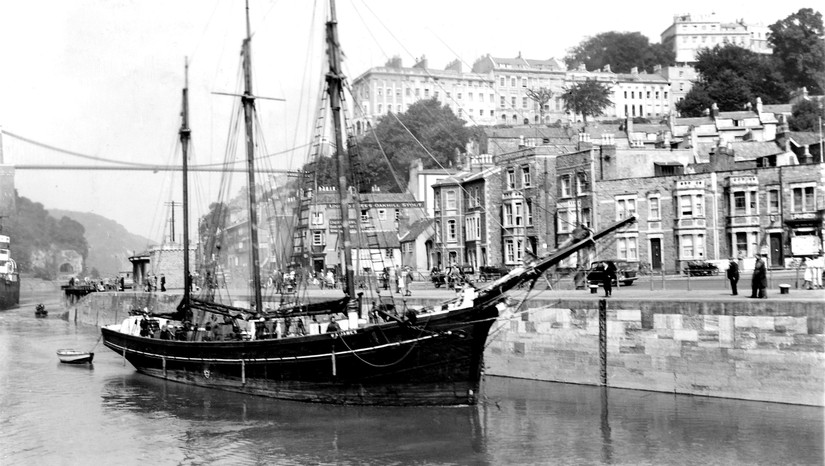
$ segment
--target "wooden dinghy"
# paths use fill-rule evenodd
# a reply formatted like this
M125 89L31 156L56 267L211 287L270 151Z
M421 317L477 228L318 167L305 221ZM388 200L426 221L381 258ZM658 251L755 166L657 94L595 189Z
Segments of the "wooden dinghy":
M61 363L70 364L77 364L92 363L94 355L94 352L88 352L71 349L60 349L56 351Z

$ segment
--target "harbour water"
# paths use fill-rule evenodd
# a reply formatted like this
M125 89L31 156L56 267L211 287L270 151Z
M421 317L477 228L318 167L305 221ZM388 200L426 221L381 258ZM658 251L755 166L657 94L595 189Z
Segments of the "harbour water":
M483 401L479 406L450 408L392 408L333 406L286 402L187 386L139 375L116 354L97 344L93 366L60 365L54 351L60 348L90 349L97 343L99 332L94 327L78 326L55 317L57 305L48 305L53 314L47 319L35 319L33 301L13 310L0 312L0 464L286 464L483 464L823 464L823 408L696 397L488 377L483 382Z

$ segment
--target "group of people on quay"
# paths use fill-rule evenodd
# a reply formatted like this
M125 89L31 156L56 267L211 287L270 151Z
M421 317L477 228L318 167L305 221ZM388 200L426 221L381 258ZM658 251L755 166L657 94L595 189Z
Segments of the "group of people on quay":
M802 288L809 290L823 288L823 274L825 274L825 256L820 255L803 259L800 269L804 271ZM766 257L758 255L755 258L753 273L751 280L751 293L750 298L760 299L767 298L767 291L768 283ZM740 279L740 272L739 261L735 258L730 258L727 270L726 275L731 287L732 295L738 295L738 290L737 286Z
M147 292L156 292L158 291L163 292L167 292L166 285L166 277L162 273L159 279L157 275L147 275L144 279L143 290Z
M387 267L381 272L380 281L384 290L388 290L394 285L395 292L406 296L411 296L410 285L413 280L413 274L411 269L407 267Z
M74 277L71 277L68 282L68 286L71 288L83 286L83 287L87 287L99 292L108 291L123 291L125 288L125 281L124 277L109 277L97 279L91 279L89 276L82 279Z
M820 254L819 256L806 258L802 261L803 275L803 284L802 288L809 290L823 288L823 274L825 274L825 256Z

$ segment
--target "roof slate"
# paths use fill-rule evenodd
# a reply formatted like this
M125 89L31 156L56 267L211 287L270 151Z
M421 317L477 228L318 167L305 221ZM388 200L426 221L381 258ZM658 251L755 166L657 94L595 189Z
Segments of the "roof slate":
M413 241L417 238L429 228L433 225L435 221L429 218L422 218L411 224L408 231L400 238L399 237L399 242L408 242Z

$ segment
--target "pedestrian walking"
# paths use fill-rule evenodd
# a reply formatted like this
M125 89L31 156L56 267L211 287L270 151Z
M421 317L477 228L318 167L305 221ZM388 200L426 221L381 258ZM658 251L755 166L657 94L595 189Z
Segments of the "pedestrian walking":
M161 292L165 292L166 290L166 279L164 274L161 274L160 281L160 290Z
M802 288L807 290L811 290L813 286L813 277L816 270L815 264L813 258L803 258L803 262L802 266L804 270L803 275L803 283Z
M752 291L751 298L760 298L764 299L767 298L767 272L765 263L762 258L763 257L757 255L752 278Z
M727 271L727 277L731 285L732 295L737 295L738 293L737 286L740 276L738 263L735 258L731 257L730 260Z
M406 283L406 291L405 296L411 296L410 286L412 281L413 281L413 274L411 269L407 270L404 279Z
M823 287L822 276L825 269L825 256L820 255L813 260L814 264L813 277L813 288L820 289Z
M604 286L605 292L605 297L612 296L612 283L617 277L617 271L614 263L611 261L606 263L605 270Z

